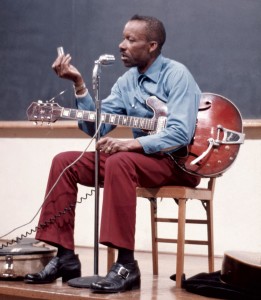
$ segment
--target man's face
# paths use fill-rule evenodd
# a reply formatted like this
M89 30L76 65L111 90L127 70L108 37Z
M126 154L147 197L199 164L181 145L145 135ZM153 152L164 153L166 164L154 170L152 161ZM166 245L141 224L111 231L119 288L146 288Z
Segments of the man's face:
M152 45L155 42L150 42L147 40L146 29L146 23L143 21L134 20L128 22L125 26L123 33L123 41L119 45L120 50L121 54L121 59L126 67L132 67L136 66L141 73L145 72L151 63L151 59Z

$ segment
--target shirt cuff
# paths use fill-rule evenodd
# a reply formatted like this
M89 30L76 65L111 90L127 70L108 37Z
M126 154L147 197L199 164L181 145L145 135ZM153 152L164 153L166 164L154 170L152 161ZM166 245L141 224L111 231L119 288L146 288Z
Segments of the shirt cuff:
M88 89L86 87L86 90L83 94L79 95L75 93L75 97L78 98L82 98L86 97L88 93Z

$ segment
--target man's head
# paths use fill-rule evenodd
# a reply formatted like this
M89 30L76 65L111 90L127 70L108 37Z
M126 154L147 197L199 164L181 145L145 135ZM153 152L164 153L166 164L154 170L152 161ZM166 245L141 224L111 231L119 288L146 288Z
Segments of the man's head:
M157 57L161 52L161 50L166 38L165 28L161 21L153 17L135 15L126 23L123 33L123 40L119 46L121 53L121 57L123 62L126 67L131 67L136 66L142 74L144 73Z
M164 44L166 39L166 35L165 28L162 22L156 18L155 17L147 16L134 15L130 20L131 21L142 21L146 23L146 33L148 41L156 41L158 44L158 48L159 52L160 52Z

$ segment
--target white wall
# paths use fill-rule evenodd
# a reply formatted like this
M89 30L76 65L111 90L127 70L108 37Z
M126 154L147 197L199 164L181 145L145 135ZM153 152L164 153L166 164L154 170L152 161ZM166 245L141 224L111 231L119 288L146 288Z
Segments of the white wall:
M88 143L89 139L28 138L1 138L0 157L0 187L1 219L0 236L16 227L29 222L38 210L42 203L51 160L56 153L69 150L83 150ZM261 190L260 186L261 178L261 140L246 140L240 151L235 163L217 182L214 204L215 255L222 255L227 250L243 250L260 252L261 246ZM76 245L93 246L94 208L94 198L83 201L77 208L75 239ZM148 199L139 199L137 213L136 249L151 250L149 207ZM198 201L189 202L187 212L187 216L195 216L204 215L204 210ZM187 237L192 238L196 236L205 237L205 228L200 225L187 225ZM167 199L159 203L159 209L165 216L169 211L177 212L177 207L172 199ZM206 254L206 246L186 245L186 253L201 254ZM37 225L38 215L32 223L8 235L7 238L11 239ZM176 251L175 245L161 244L160 251ZM173 231L175 237L176 225L172 225L172 228L168 227L161 229L162 234L168 234ZM79 197L84 196L89 189L79 186Z

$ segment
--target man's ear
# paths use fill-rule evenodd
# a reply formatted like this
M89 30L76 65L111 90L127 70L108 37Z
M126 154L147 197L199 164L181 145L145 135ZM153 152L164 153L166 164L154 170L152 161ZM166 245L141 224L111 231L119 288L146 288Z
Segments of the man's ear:
M150 41L150 52L154 52L158 47L158 43L155 41Z

